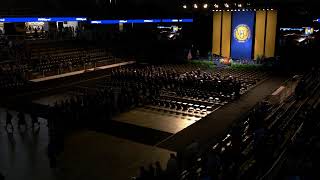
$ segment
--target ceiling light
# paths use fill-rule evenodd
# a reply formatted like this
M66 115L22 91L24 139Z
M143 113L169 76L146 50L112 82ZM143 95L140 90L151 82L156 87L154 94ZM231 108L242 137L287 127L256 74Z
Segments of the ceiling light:
M195 4L192 6L196 9L199 7L197 6L199 5Z

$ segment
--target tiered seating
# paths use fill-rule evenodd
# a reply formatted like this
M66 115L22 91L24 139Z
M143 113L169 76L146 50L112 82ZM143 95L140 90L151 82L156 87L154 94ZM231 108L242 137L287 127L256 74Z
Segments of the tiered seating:
M76 44L76 45L68 43L62 44L59 42L55 43L47 43L29 45L30 51L30 58L33 63L32 71L35 76L41 76L54 75L69 72L88 69L107 65L124 61L124 59L115 58L108 49L104 48L100 48L86 47L80 44Z
M182 179L194 179L200 176L210 176L219 179L256 179L256 177L263 176L265 172L271 173L267 168L273 166L272 163L278 163L277 157L283 154L283 150L294 137L296 132L300 130L304 122L302 117L306 117L306 112L317 103L320 96L319 90L320 86L319 72L315 73L316 75L312 72L303 78L303 90L307 95L302 98L296 99L292 96L282 104L273 106L267 103L261 103L251 111L246 119L234 125L232 129L214 145L204 155L199 153L198 162L193 162L195 166L182 173ZM220 163L208 166L207 161L212 161L211 157L220 159L214 163ZM218 168L213 170L216 165Z
M0 64L0 91L6 91L14 89L16 89L25 85L26 83L25 79L24 79L23 75L26 70L26 67L24 66L18 66L10 63L6 63L4 64Z

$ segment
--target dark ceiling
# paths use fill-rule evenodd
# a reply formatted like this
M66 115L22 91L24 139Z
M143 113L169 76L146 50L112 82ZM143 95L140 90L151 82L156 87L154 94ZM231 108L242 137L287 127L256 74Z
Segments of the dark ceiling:
M212 11L201 8L197 10L192 9L184 10L181 6L186 3L192 4L196 2L200 4L207 3L209 0L1 0L0 15L25 15L58 16L75 15L102 18L127 18L142 17L147 18L147 17L190 16L196 14L205 14L209 15ZM317 0L255 0L257 1L251 0L251 4L266 5L274 5L279 7L285 15L282 21L287 22L301 21L311 19L320 16L319 8L317 5ZM220 1L222 0L214 1L210 0L210 4L217 3L223 4L223 2L227 2L231 3L236 2L244 3L249 1L239 0L228 0Z

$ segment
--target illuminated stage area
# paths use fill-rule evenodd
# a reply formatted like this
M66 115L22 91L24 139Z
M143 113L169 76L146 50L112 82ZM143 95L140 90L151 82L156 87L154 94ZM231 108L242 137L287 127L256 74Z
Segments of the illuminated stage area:
M275 57L275 52L277 28L277 10L272 9L264 10L260 10L245 9L241 10L233 10L213 11L213 27L212 52L213 54L228 58L237 59L248 60Z

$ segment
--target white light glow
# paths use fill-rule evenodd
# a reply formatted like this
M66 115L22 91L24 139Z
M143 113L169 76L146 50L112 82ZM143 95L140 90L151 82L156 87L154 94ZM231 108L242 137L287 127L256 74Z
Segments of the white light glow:
M197 6L199 5L195 4L192 6L196 9L199 7Z

